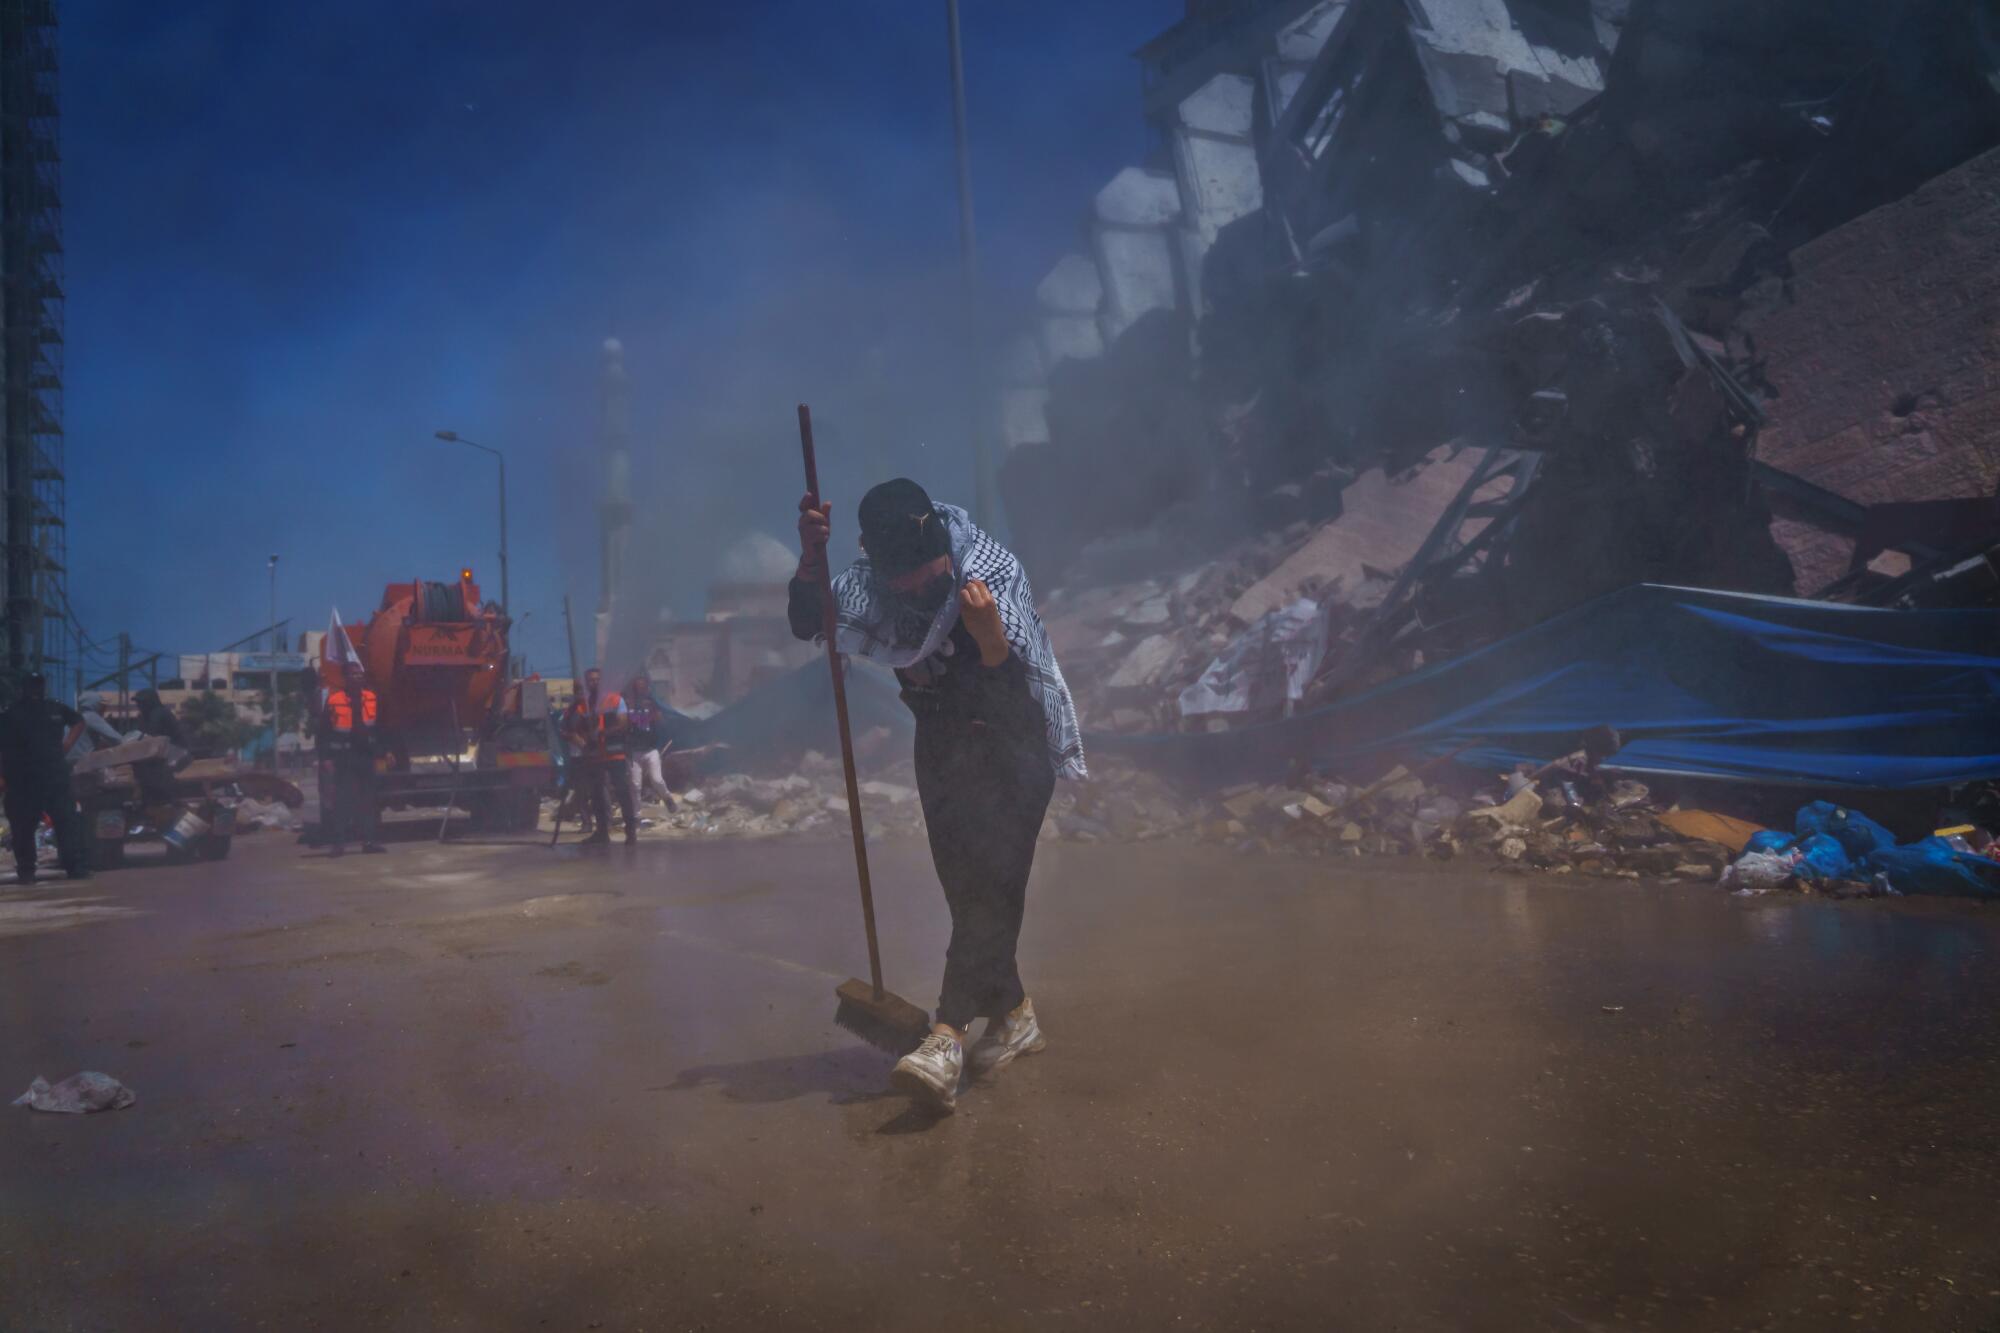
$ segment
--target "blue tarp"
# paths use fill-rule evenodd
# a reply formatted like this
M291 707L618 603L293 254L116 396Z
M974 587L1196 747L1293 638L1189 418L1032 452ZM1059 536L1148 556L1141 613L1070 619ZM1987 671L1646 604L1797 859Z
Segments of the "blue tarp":
M1141 738L1092 737L1095 747L1186 767L1220 782L1270 774L1299 758L1335 769L1461 750L1461 761L1490 769L1555 758L1576 748L1582 732L1601 723L1617 727L1627 742L1609 768L1817 787L1920 788L2000 776L2000 610L1898 611L1642 584L1599 600L1463 657L1440 663L1317 711L1280 722L1218 734Z

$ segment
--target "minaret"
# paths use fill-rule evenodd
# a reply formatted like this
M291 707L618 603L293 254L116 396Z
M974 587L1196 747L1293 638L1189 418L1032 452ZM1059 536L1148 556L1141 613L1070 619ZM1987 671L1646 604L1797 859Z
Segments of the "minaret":
M602 382L603 402L602 442L605 471L605 489L601 507L601 590L596 621L597 664L603 667L610 639L612 621L623 582L626 554L633 509L630 485L630 394L621 340L611 336L602 343L606 361Z

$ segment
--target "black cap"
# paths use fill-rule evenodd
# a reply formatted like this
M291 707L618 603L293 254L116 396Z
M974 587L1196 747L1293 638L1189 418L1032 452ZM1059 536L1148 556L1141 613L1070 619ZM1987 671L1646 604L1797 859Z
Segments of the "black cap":
M912 480L900 478L879 484L865 494L859 508L860 542L879 572L891 577L905 573L950 553L950 540L945 522L922 487Z

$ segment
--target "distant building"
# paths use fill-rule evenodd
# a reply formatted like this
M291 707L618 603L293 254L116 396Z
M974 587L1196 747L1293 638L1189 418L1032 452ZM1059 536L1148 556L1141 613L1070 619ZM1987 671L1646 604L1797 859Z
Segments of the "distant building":
M790 582L798 557L768 535L752 531L725 550L708 591L704 619L697 621L673 621L662 625L645 663L657 695L673 708L700 713L735 702L764 680L788 673L813 659L815 648L792 637L787 612Z
M233 651L168 658L160 669L175 668L179 674L153 679L153 673L132 676L123 695L117 687L97 690L83 700L114 725L128 725L135 715L131 699L140 689L153 688L167 707L179 713L189 701L207 696L231 704L245 721L267 727L271 672L276 667L281 692L308 688L304 678L315 669L321 631L303 635L299 653L244 652ZM289 752L306 744L302 725L279 737L279 749Z

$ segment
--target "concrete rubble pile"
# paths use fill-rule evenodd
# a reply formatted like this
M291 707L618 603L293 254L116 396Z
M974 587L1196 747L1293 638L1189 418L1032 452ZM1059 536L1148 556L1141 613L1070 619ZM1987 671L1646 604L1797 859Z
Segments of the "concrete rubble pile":
M1715 884L1738 894L1783 891L1831 897L1868 897L1912 893L2000 898L2000 862L1994 861L1994 827L2000 827L2000 783L1976 784L1959 795L1964 804L1938 812L1957 825L1901 845L1887 829L1859 814L1814 801L1796 812L1795 833L1678 801L1637 780L1597 770L1582 752L1542 767L1489 776L1439 759L1413 769L1399 765L1366 783L1301 769L1284 783L1248 783L1197 792L1122 758L1098 758L1090 782L1059 785L1040 834L1044 842L1115 843L1167 840L1216 845L1238 852L1323 858L1410 857L1512 873ZM849 836L849 808L839 761L813 750L782 776L713 775L678 795L678 809L651 824L657 837ZM878 770L859 784L868 840L923 838L926 830L912 772L905 766ZM1828 828L1848 841L1845 855L1835 846ZM1776 817L1782 799L1761 803Z
M738 773L712 776L676 795L677 810L655 819L655 827L668 836L695 837L715 836L742 837L819 833L847 837L850 829L849 809L840 761L811 750L801 757L793 771L778 777L761 777ZM860 785L869 838L921 836L923 825L913 776L903 772L900 782L889 776L870 776Z
M1178 575L1081 590L1059 590L1043 602L1042 615L1082 716L1092 728L1116 732L1148 732L1179 727L1179 696L1244 627L1232 619L1231 608L1279 567L1310 535L1304 524L1241 544L1213 563Z
M1244 3L1212 23L1195 15L1143 51L1162 160L1119 172L1091 202L1086 253L1063 257L1037 289L1038 320L1004 364L1002 499L1088 732L1127 736L1261 724L1476 648L1637 583L1927 606L1911 579L1984 561L1986 583L1955 589L1991 601L2000 587L2000 340L1989 314L2000 299L2000 26L1976 0L1286 0ZM1043 836L1084 841L1178 838L1323 856L1410 855L1588 876L1718 880L1755 828L1655 799L1643 784L1399 771L1369 783L1327 776L1193 794L1126 762L1095 753L1092 783L1061 787ZM836 763L817 756L782 779L710 779L674 820L678 832L840 831L846 810ZM913 833L921 824L908 776L878 778L870 830ZM1214 45L1233 24L1247 34L1233 54Z
M1477 452L1444 448L1393 476L1378 468L1362 474L1347 489L1355 507L1317 525L1301 521L1239 542L1210 562L1168 576L1059 588L1044 602L1043 615L1083 714L1094 731L1126 733L1220 727L1229 719L1273 717L1304 699L1321 665L1351 651L1394 584L1394 572L1411 558L1453 498L1475 474Z
M1101 765L1092 782L1059 787L1041 836L1049 841L1118 842L1173 839L1217 844L1244 851L1279 851L1311 856L1421 856L1435 860L1464 859L1501 868L1627 878L1715 880L1741 848L1674 829L1678 811L1660 809L1643 783L1616 781L1594 800L1566 794L1561 782L1530 783L1521 778L1467 795L1454 793L1400 766L1368 785L1311 775L1280 786L1245 785L1210 794L1191 794L1140 768ZM792 834L848 836L848 807L838 761L813 751L786 777L719 776L678 795L679 808L655 826L668 837L754 837ZM923 818L913 782L875 778L860 784L869 839L922 837ZM1711 824L1687 827L1750 830L1706 815Z
M1002 483L1023 555L1065 616L1093 724L1131 731L1231 712L1173 706L1235 639L1303 597L1338 621L1310 591L1226 614L1218 608L1319 539L1395 503L1394 479L1486 465L1473 509L1430 495L1352 546L1356 562L1394 587L1336 594L1386 597L1362 677L1457 653L1630 584L1646 581L1788 595L1853 595L2000 537L1992 332L1973 315L1999 296L2000 32L1970 0L1782 0L1749 8L1724 0L1557 5L1539 0L1336 0L1279 32L1261 74L1219 74L1182 108L1174 176L1118 178L1098 201L1095 270L1072 256L1043 285L1044 442L1014 438ZM1326 677L1350 655L1339 623L1311 627L1300 611L1287 670ZM1262 79L1264 104L1226 135L1220 81ZM1180 235L1179 281L1152 272ZM1244 160L1254 187L1219 191Z
M1287 851L1311 857L1418 856L1440 861L1463 859L1504 869L1631 879L1716 880L1737 848L1683 829L1735 838L1734 822L1683 820L1681 810L1659 808L1645 784L1619 780L1593 798L1580 797L1557 781L1539 784L1511 777L1512 795L1497 783L1490 789L1459 794L1401 766L1370 783L1357 785L1322 776L1305 776L1286 786L1243 785L1198 798L1179 793L1156 777L1138 771L1114 771L1087 787L1059 797L1047 832L1050 837L1086 841L1188 837L1245 851Z

